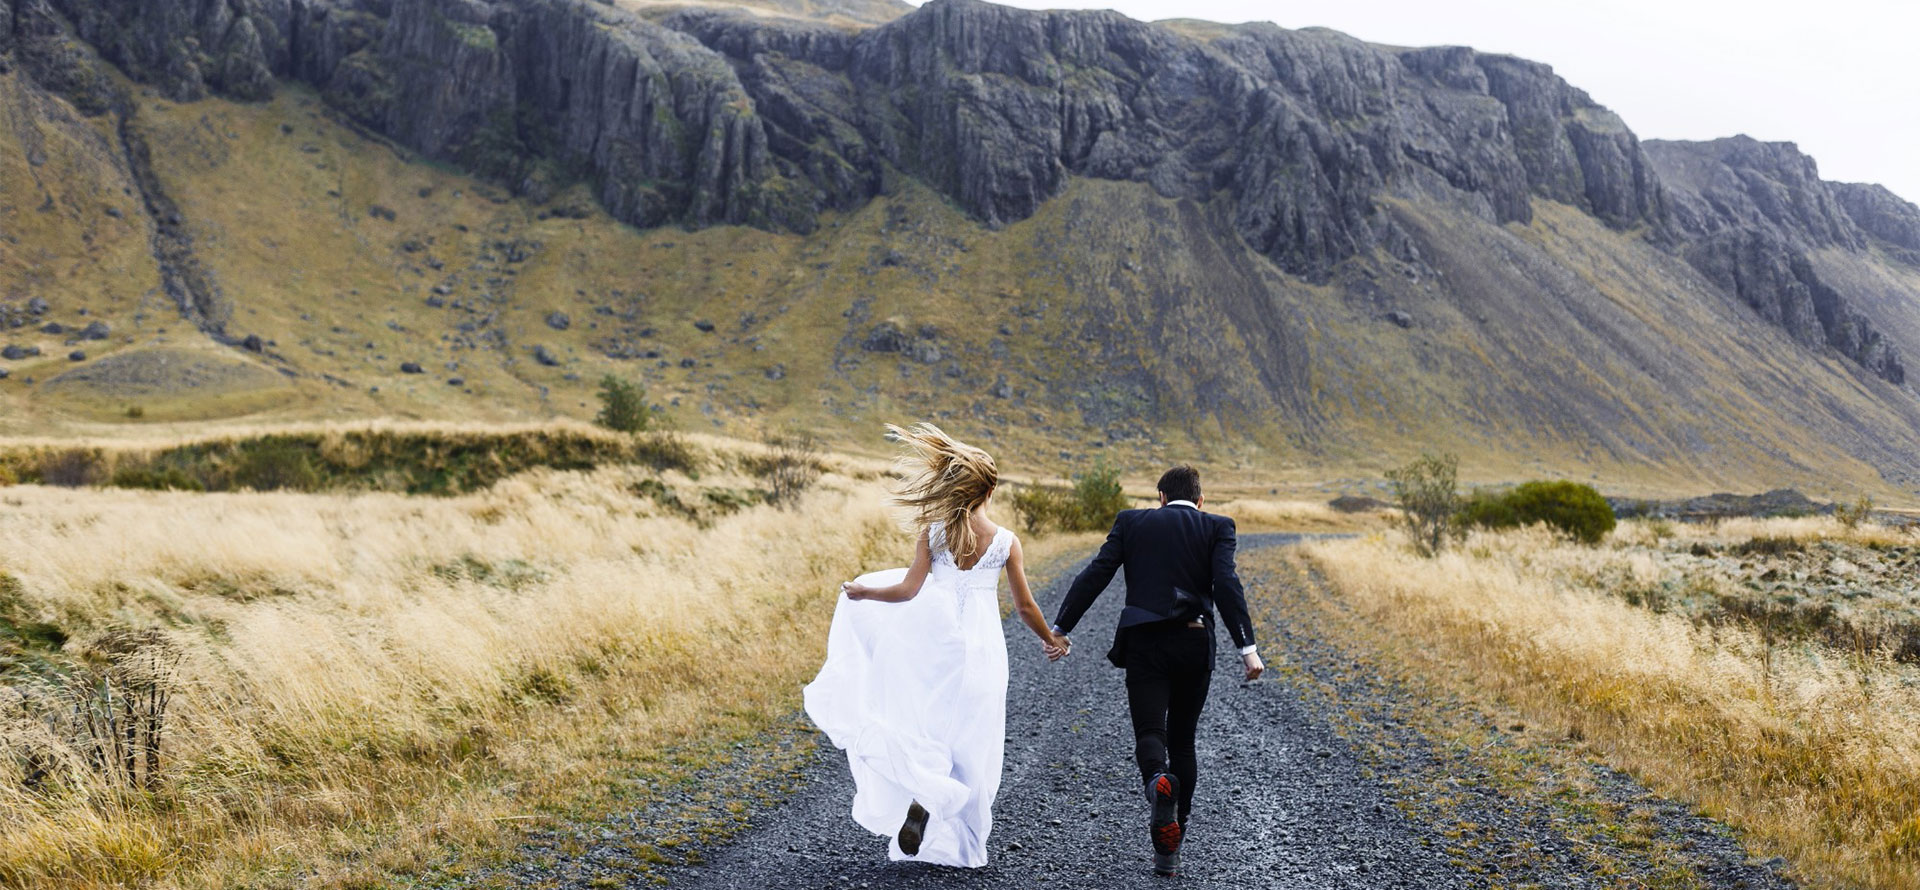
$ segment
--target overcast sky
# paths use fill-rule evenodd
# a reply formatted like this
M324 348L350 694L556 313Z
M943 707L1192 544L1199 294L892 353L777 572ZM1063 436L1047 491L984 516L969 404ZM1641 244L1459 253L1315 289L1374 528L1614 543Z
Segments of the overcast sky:
M1622 116L1640 138L1703 139L1743 133L1766 141L1793 141L1817 160L1824 179L1881 183L1913 202L1920 198L1920 0L1812 0L1795 4L1756 0L1334 0L995 0L1028 8L1112 8L1138 19L1197 18L1223 22L1272 21L1289 28L1326 26L1374 43L1414 46L1457 44L1539 60Z

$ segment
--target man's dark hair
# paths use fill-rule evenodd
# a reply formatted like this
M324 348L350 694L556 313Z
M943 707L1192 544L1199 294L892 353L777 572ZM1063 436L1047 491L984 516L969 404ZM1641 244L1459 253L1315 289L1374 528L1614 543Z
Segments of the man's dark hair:
M1166 496L1169 501L1183 500L1197 502L1201 495L1200 475L1198 470L1192 466L1183 464L1167 470L1160 479L1157 485L1158 491Z

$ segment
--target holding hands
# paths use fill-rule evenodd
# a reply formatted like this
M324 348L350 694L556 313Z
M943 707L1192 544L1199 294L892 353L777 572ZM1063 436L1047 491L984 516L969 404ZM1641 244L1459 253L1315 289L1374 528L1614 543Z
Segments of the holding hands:
M1044 653L1050 662L1059 660L1070 654L1072 648L1070 639L1062 634L1050 634L1041 638Z

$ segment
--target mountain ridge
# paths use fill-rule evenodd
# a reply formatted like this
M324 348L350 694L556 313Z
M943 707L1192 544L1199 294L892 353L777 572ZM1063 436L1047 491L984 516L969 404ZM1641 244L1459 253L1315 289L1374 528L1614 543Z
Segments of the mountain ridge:
M1205 208L1157 261L1185 269L1220 229L1271 266L1227 281L1210 272L1183 284L1130 257L1114 263L1060 253L1034 272L1065 286L1078 314L1121 278L1173 291L1138 297L1161 312L1192 312L1246 289L1229 314L1249 335L1220 355L1251 356L1244 376L1198 402L1197 418L1237 412L1287 448L1358 437L1327 403L1321 376L1359 374L1360 365L1305 346L1326 311L1452 340L1454 372L1497 377L1456 363L1478 351L1555 378L1584 409L1548 423L1505 394L1445 394L1441 414L1467 418L1476 401L1527 432L1601 439L1619 396L1591 375L1562 376L1510 343L1542 314L1540 275L1574 275L1570 285L1614 303L1551 322L1553 337L1589 336L1601 313L1647 313L1675 293L1722 300L1782 333L1784 347L1711 310L1747 350L1771 350L1820 382L1764 383L1749 370L1714 374L1714 386L1759 394L1830 438L1896 476L1913 468L1899 453L1915 410L1902 355L1920 347L1914 295L1920 211L1883 188L1827 183L1791 144L1641 142L1621 120L1539 63L1457 47L1387 48L1321 29L1140 23L1112 13L1026 12L968 0L939 0L876 25L684 6L628 10L580 0L162 0L24 0L5 8L1 53L18 90L61 97L80 113L118 119L137 140L150 129L115 78L123 71L173 104L211 95L257 103L306 83L341 125L406 156L453 165L506 187L541 220L596 212L572 198L584 187L611 218L656 232L740 225L822 246L842 237L834 228L924 186L982 229L977 236L940 221L929 244L993 241L1070 196L1149 214L1156 205L1074 185L1083 180L1132 184L1177 207ZM1085 426L1102 430L1128 411L1158 411L1188 389L1167 369L1116 386L1134 396L1072 398ZM974 269L976 260L902 242L863 265L848 301L900 269ZM260 334L208 324L209 333L299 376L316 370ZM1676 455L1675 415L1612 447L1618 454ZM1627 373L1665 382L1637 398L1679 406L1695 398L1650 355ZM400 283L437 270L430 231L392 261ZM983 339L981 356L953 366L987 400L1001 389ZM1477 297L1458 281L1485 276L1466 257L1519 265L1485 281L1514 300ZM1583 254L1550 233L1574 220L1553 207L1567 207L1596 223ZM1582 265L1614 252L1634 259L1605 265L1638 283L1597 278ZM212 238L203 217L227 212L216 204L187 214L178 232ZM617 363L656 350L628 341L597 349ZM208 260L208 294L221 291L231 260ZM203 187L177 171L152 180L160 191ZM1110 350L1119 333L1089 317L1085 333ZM1688 352L1684 332L1649 329L1644 335ZM1819 400L1867 400L1836 415ZM1417 381L1424 372L1408 365L1385 379ZM1151 248L1146 232L1109 249ZM1488 233L1464 241L1443 231L1463 226ZM1227 290L1211 296L1190 289L1203 279ZM88 68L95 49L119 71ZM1828 355L1856 371L1818 371ZM253 294L226 298L244 316ZM153 240L174 224L159 210ZM1090 282L1076 267L1111 269Z

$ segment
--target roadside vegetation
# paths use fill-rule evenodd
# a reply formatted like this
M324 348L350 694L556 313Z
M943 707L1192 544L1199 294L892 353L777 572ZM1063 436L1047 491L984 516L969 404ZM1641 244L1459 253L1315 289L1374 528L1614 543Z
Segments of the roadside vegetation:
M513 849L520 829L672 762L676 751L754 734L791 714L818 657L837 582L904 557L907 539L885 507L878 469L793 449L701 437L682 444L696 460L659 469L611 435L580 428L484 430L412 428L254 434L141 448L35 449L45 455L89 454L108 478L131 467L235 468L263 459L293 483L234 493L31 485L0 487L0 887L388 887L428 871L451 873ZM383 471L413 478L445 468L458 485L377 484ZM365 489L312 492L348 475L355 467ZM428 499L399 491L464 489Z
M1362 625L1376 628L1427 674L1483 696L1494 706L1559 734L1666 795L1690 802L1741 830L1759 855L1783 855L1808 887L1920 887L1920 611L1920 536L1876 524L1864 516L1739 519L1693 525L1653 519L1627 521L1595 538L1581 530L1510 521L1504 511L1534 500L1525 496L1467 502L1472 520L1445 551L1428 558L1404 530L1307 544L1304 556Z

